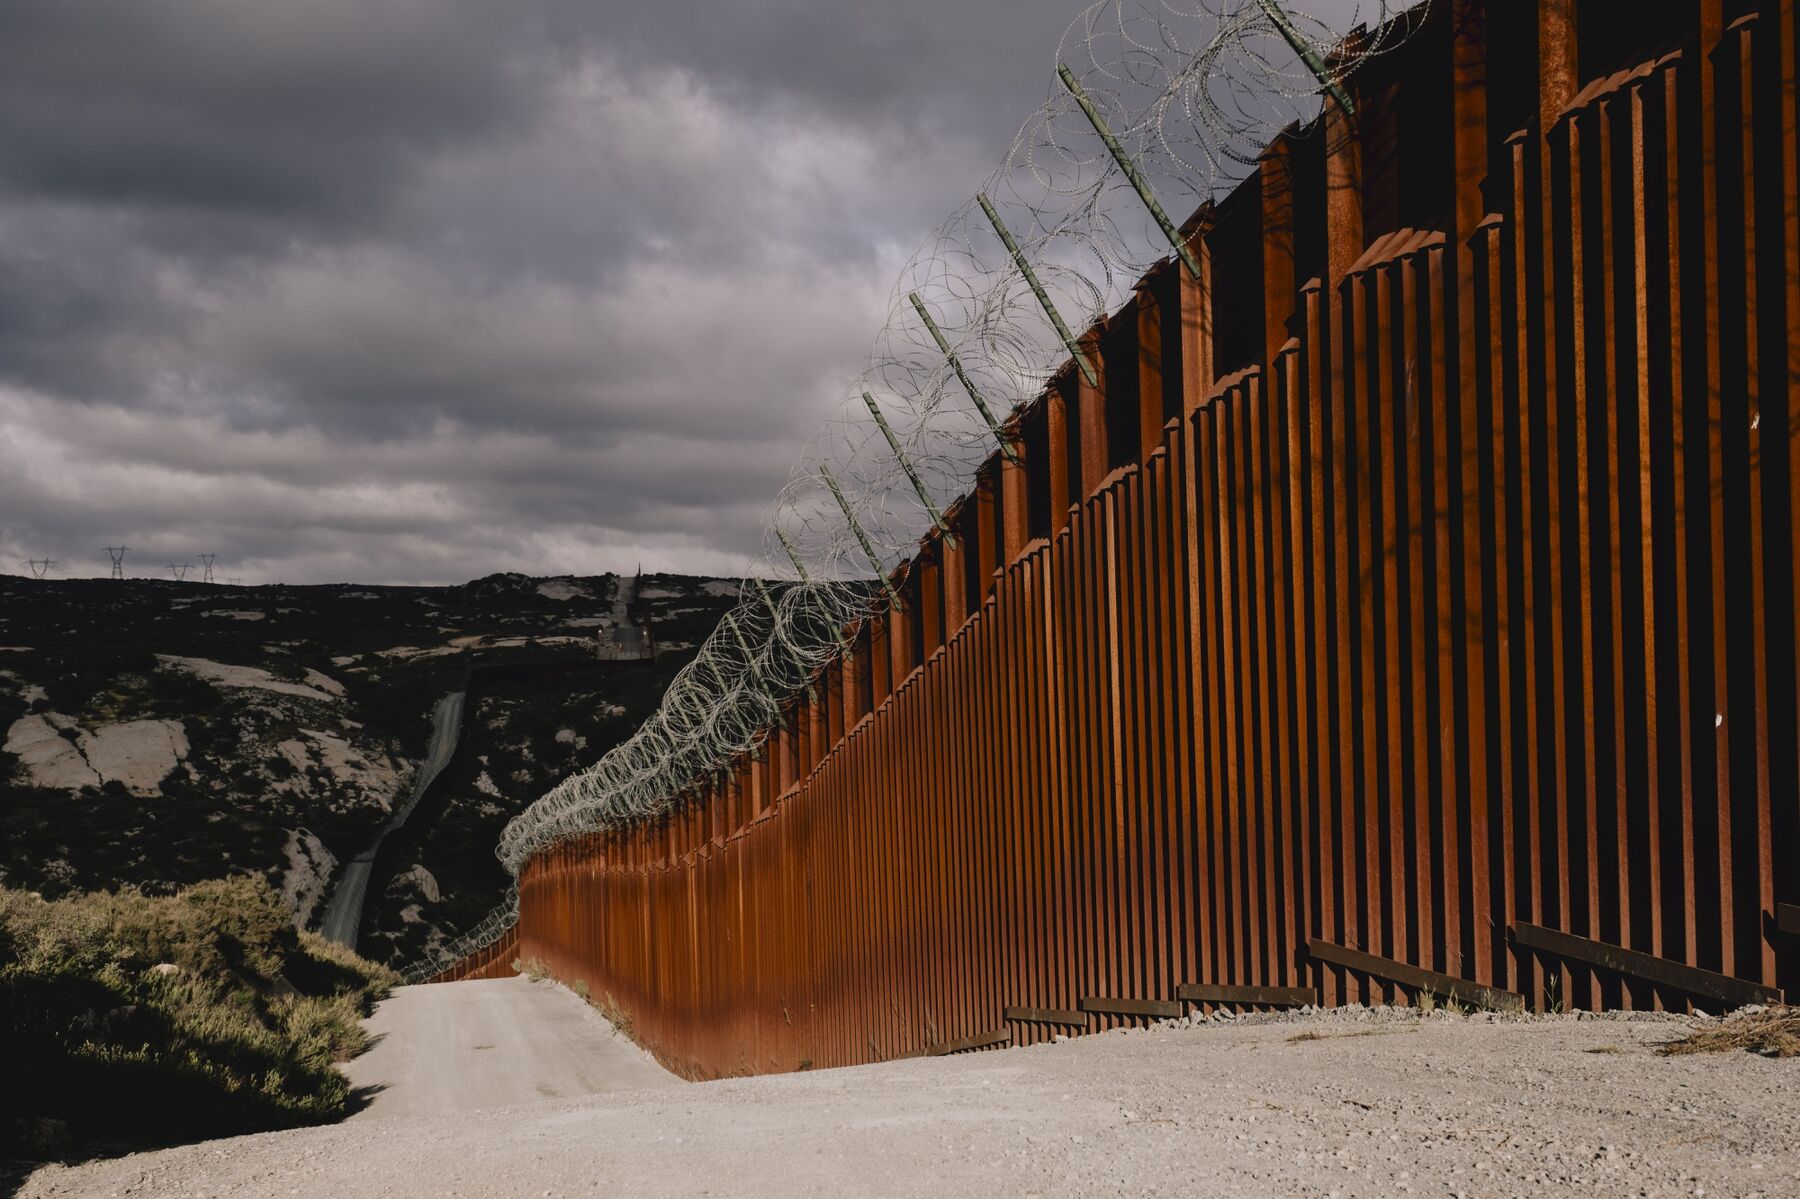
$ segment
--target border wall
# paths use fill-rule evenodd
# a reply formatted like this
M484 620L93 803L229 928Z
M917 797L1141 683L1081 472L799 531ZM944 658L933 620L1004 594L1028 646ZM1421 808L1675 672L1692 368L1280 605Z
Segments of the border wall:
M823 1067L1035 1041L1213 1006L1435 1000L1496 1007L1731 1007L1800 986L1800 832L1795 599L1800 261L1793 0L1621 7L1563 0L1433 0L1411 40L1350 78L1354 117L1336 106L1270 145L1253 176L1183 226L1203 277L1165 262L1086 342L1101 384L1067 369L1009 425L1022 461L992 458L951 516L958 543L928 537L903 578L907 608L867 622L762 750L664 822L563 843L524 869L516 941L444 976L503 973L514 954L590 986L667 1065L690 1077Z

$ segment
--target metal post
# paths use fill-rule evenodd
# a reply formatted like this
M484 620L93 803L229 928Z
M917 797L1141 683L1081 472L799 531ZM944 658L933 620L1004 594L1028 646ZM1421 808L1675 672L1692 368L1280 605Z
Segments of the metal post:
M873 418L881 429L897 460L904 470L935 525L943 534L951 548L956 548L957 542L953 532L947 524L903 450L896 436L886 421L875 400L868 391L863 391L862 397Z
M848 502L835 478L824 465L820 465L820 473L827 483L842 512L857 538L867 558L888 596L893 610L902 610L903 604L882 566L880 560L866 534L857 520Z
M1196 280L1203 278L1199 264L1156 198L1147 181L1114 135L1073 74L1065 64L1058 64L1058 76L1069 90L1161 229L1168 241Z
M1098 375L1072 335L1028 261L989 200L984 193L978 193L977 200L1029 285L1065 346L1091 386L1097 387L1099 383Z
M1004 455L1016 465L1020 460L1019 456L997 421L984 398L967 374L958 357L916 293L909 293L909 299L928 330L992 432Z
M1285 12L1275 0L1257 0L1259 5L1282 36L1348 116L1355 116L1354 105L1337 81L1331 77L1325 64L1311 45L1302 39Z

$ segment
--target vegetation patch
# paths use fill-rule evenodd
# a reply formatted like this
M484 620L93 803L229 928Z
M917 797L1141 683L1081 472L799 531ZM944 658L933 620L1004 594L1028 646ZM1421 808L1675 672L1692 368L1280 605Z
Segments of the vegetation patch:
M260 877L206 881L161 898L126 889L47 901L34 894L0 888L0 1056L9 1080L0 1093L0 1155L38 1159L75 1156L331 1121L344 1115L352 1098L348 1082L334 1066L366 1047L360 1020L396 980L390 972L312 934L296 931L281 897Z
M1782 1005L1745 1010L1702 1028L1685 1037L1658 1046L1658 1053L1668 1055L1741 1050L1769 1057L1784 1058L1800 1056L1800 1007Z

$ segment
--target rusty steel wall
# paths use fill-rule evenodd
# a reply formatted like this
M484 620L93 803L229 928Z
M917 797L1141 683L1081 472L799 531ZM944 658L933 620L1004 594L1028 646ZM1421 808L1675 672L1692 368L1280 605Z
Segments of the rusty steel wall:
M474 969L522 956L589 986L669 1066L690 1077L821 1067L1035 1040L1217 1005L1443 1000L1500 1007L1732 1006L1800 983L1794 556L1800 531L1794 384L1800 293L1793 0L1741 8L1703 0L1659 32L1670 44L1604 46L1567 0L1495 6L1440 0L1407 47L1351 80L1358 107L1284 136L1235 194L1185 225L1203 277L1164 265L1089 342L1106 375L1097 387L1067 371L1013 424L1024 465L993 459L955 513L959 545L929 539L904 577L908 609L871 621L759 756L662 823L568 842L527 864L516 943Z

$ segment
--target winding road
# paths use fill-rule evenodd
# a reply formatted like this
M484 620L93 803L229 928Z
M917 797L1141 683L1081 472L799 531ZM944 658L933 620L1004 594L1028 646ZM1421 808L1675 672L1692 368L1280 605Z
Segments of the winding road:
M403 826L425 792L453 755L457 744L466 693L458 690L445 695L434 707L432 732L426 758L415 775L407 797L393 812L368 846L345 864L337 886L328 903L321 925L321 933L331 940L355 949L372 868L378 851L386 836Z
M601 640L598 656L606 660L641 660L652 656L649 640L643 627L632 620L631 609L638 599L641 582L641 570L639 574L627 580L621 576L617 582L610 618L612 637L610 642Z

